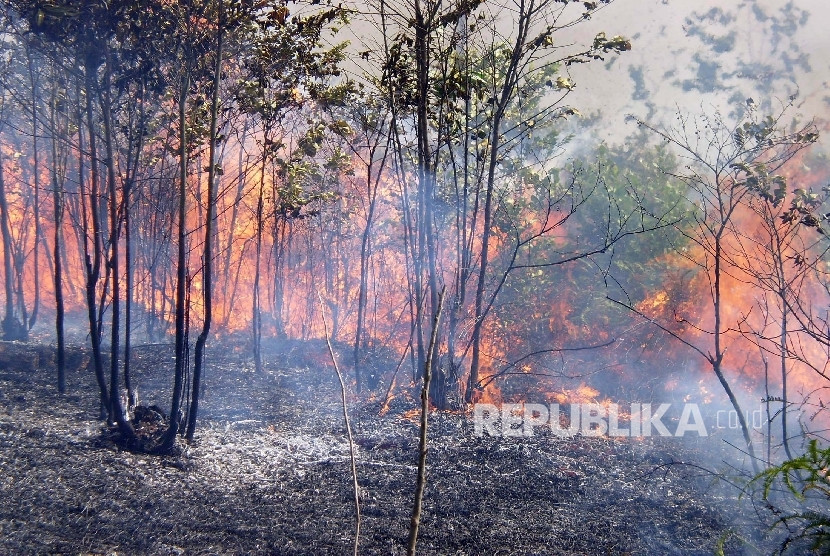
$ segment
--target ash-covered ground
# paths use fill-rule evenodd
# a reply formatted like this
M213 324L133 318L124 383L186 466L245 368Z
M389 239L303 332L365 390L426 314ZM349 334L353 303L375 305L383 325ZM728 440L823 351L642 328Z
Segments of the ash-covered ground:
M256 375L244 349L210 349L200 424L194 443L175 456L162 457L121 451L99 421L93 373L83 367L68 375L69 393L61 398L56 392L53 365L41 358L38 371L0 368L0 554L345 554L351 551L354 517L348 442L342 420L337 382L321 344L293 344L269 351L265 374ZM752 553L773 546L747 498L738 500L738 491L693 466L677 464L703 455L701 446L689 446L676 439L558 438L542 432L531 438L476 437L468 415L431 413L427 484L418 548L419 554L712 554L721 544L726 554ZM379 416L380 401L351 401L350 409L357 451L362 517L360 554L404 554L415 487L418 425L402 414L416 406L409 396L400 395L385 416ZM168 406L172 357L171 346L153 346L136 349L133 371L143 403Z

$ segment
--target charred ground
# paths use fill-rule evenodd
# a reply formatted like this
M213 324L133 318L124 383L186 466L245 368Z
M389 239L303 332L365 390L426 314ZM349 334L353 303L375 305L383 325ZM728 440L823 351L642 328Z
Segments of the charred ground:
M256 375L242 350L224 349L210 352L202 421L195 442L174 456L161 457L122 451L97 418L96 392L91 373L80 367L69 375L70 394L59 398L53 388L53 369L40 358L37 370L10 365L0 372L0 553L133 554L347 554L354 526L346 437L339 412L336 382L320 345L294 344L271 350L266 374ZM559 439L545 434L520 439L476 437L467 416L437 413L431 417L428 482L418 551L426 554L710 554L724 538L728 554L748 550L747 533L733 493L691 467L671 463L695 458L695 451L673 439L613 440L598 438ZM403 554L414 488L417 439L416 425L401 415L416 405L401 395L385 416L379 416L380 401L354 402L350 408L358 451L358 470L362 496L361 554ZM145 403L164 403L173 349L165 345L137 349L133 370Z

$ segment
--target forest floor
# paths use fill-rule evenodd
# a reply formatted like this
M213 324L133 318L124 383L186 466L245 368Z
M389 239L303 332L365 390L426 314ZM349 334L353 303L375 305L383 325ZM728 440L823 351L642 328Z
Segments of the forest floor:
M342 421L337 383L322 344L293 345L269 351L266 372L257 375L243 349L210 349L201 417L195 440L176 455L163 457L122 451L99 420L93 373L82 367L67 376L69 393L61 397L54 390L54 367L41 360L37 371L3 367L0 376L0 554L345 554L352 551L354 512L347 437ZM431 413L429 465L418 554L712 554L722 541L726 554L749 553L769 542L745 499L711 475L677 461L691 461L704 449L672 439L557 438L545 433L528 438L476 437L468 414ZM410 396L398 396L389 412L379 417L380 401L351 402L350 409L357 449L357 471L362 494L360 554L405 554L415 482L417 455L417 425L405 412L416 407ZM136 349L133 372L143 403L168 407L172 347L152 346Z

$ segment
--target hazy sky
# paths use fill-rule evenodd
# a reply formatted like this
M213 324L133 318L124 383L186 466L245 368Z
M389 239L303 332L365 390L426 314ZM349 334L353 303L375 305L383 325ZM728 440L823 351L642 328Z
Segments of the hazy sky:
M709 92L709 79L701 79L701 75L715 75L719 83L736 87L735 96L751 96L759 102L777 97L784 100L797 89L799 94L799 110L804 116L830 120L830 91L826 91L830 78L830 34L826 32L826 24L830 18L830 4L825 0L797 0L790 2L779 0L736 1L708 0L617 0L590 21L575 28L581 36L604 30L609 36L621 34L632 39L633 49L611 64L575 67L571 70L578 86L568 101L586 114L599 109L608 123L601 135L617 138L627 112L657 121L671 115L678 105L689 111L708 110L714 106L725 108L729 103L724 92ZM795 15L798 22L791 37L775 43L773 29L784 27L788 22L785 12ZM744 77L738 65L742 62L759 66L763 64L774 71L753 79ZM695 17L718 7L737 16L723 24L710 19ZM799 63L798 54L807 54L808 71ZM708 34L712 39L708 44L701 40L701 33ZM772 92L760 90L770 85Z
M626 124L626 114L632 114L656 123L672 118L678 107L687 112L711 112L716 108L728 114L730 102L742 103L748 96L754 98L763 109L780 109L779 99L784 101L795 92L799 92L797 109L803 121L813 118L830 122L830 47L830 35L825 28L830 18L830 0L615 0L588 20L555 35L555 44L589 45L598 32L603 31L609 36L622 35L632 40L633 49L618 57L609 56L607 62L572 66L566 70L577 85L565 102L587 115L601 112L602 128L594 130L602 140L618 141L633 131L633 124ZM380 49L380 40L373 25L359 24L338 37L351 40L353 49ZM745 76L741 64L762 69L762 74L754 78ZM575 131L583 141L592 141L575 122ZM506 11L515 0L494 0L493 9L503 2ZM718 8L728 16L700 17ZM368 5L358 0L354 5L358 11ZM575 15L581 11L581 6L567 7ZM796 23L787 37L787 26L794 18ZM826 150L830 151L829 133L828 139L821 138Z

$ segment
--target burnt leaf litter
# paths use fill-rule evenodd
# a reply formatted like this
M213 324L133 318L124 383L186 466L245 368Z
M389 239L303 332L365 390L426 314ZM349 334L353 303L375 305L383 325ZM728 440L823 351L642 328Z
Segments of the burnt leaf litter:
M266 371L258 376L243 346L210 350L200 424L194 442L165 457L121 450L115 436L98 421L97 393L92 373L83 366L69 370L66 396L55 393L53 363L41 356L36 365L5 365L0 375L0 554L345 554L351 551L354 517L347 436L343 426L336 380L323 347L314 343L288 342L268 348ZM554 436L542 430L525 439L476 436L468 414L434 412L430 417L427 483L418 554L678 554L712 554L721 544L727 554L750 553L770 542L737 492L698 468L681 464L712 445L690 446L671 438L619 439ZM362 516L360 554L404 554L416 476L417 420L410 415L416 404L410 392L394 398L382 416L382 396L353 398L349 408L357 450ZM173 346L159 345L135 349L133 370L141 404L146 408L142 426L155 426L169 399Z

